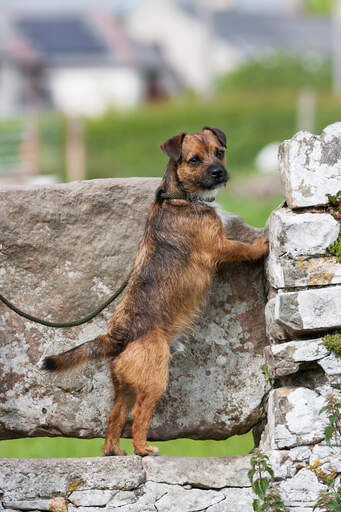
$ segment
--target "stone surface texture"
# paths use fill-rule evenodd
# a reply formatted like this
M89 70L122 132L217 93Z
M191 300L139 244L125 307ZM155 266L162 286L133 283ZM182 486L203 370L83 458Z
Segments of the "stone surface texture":
M3 294L19 307L36 316L59 321L68 321L80 318L96 308L118 287L129 273L142 235L147 213L160 180L156 179L109 179L50 186L20 187L7 187L0 189L0 287ZM263 352L266 342L264 315L263 262L230 265L220 268L207 302L193 329L182 336L186 352L175 354L171 361L169 385L154 414L149 434L151 439L161 440L183 437L223 439L231 435L246 432L265 415L262 403L269 386L261 370L264 361ZM90 364L80 371L52 377L38 370L38 365L42 356L63 351L105 332L106 321L114 307L110 306L90 323L71 329L52 329L25 320L0 304L0 438L46 435L61 435L90 438L104 436L108 416L113 403L113 390L105 364ZM248 226L239 216L221 212L228 237L250 241L260 235L262 230ZM125 435L131 434L129 424Z
M341 285L335 286L290 292L279 293L276 298L275 313L275 320L279 322L295 333L308 333L312 331L323 331L337 329L341 328Z
M321 409L325 404L325 399L315 392L307 388L300 387L292 388L281 387L270 392L268 406L268 420L270 443L271 449L286 449L298 446L313 444L324 440L324 430L327 425L325 416L319 413Z
M268 281L276 289L295 287L316 286L341 283L341 264L328 251L328 247L337 240L340 230L340 225L330 214L322 213L305 213L297 214L284 207L280 207L271 214L268 222L269 242L270 253L266 265Z
M157 459L133 457L123 457L79 459L2 459L0 471L0 508L1 512L33 510L60 512L108 512L115 510L122 512L197 512L201 511L214 512L253 512L252 503L255 498L246 475L250 462L250 456L205 459L170 457L161 457ZM305 469L288 471L293 462L288 452L268 452L276 477L276 486L280 488L283 498L288 505L294 503L302 507L309 507L320 490L326 487L318 482L314 473ZM219 468L217 472L217 481L214 480L217 464ZM228 472L223 473L224 466Z
M269 371L270 376L274 378L281 377L295 373L303 368L307 368L307 363L316 362L322 366L327 364L330 353L323 344L323 340L320 338L318 339L294 341L278 344L269 345L264 351L266 363ZM334 371L341 374L341 364L339 367L335 367Z
M325 128L320 136L314 135L306 131L300 131L293 138L282 143L279 150L279 159L281 179L286 202L290 208L296 208L326 204L328 201L327 194L334 194L341 189L341 122L337 122Z

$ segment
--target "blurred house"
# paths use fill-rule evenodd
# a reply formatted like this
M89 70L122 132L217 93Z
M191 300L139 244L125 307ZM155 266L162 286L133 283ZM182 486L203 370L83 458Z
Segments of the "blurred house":
M300 11L301 2L293 0L286 2L276 0L271 9L272 1L262 2L259 10L250 10L251 1L244 1L242 8L233 8L239 3L228 0L201 1L179 0L143 0L137 7L129 12L126 19L126 26L130 33L141 42L158 45L161 49L168 65L174 70L185 86L201 93L210 92L214 80L217 75L230 71L247 59L279 52L306 57L315 57L320 58L329 57L331 53L331 35L330 20L308 15Z
M9 10L2 14L0 22L0 116L4 117L21 114L42 108L54 108L71 115L84 115L95 116L101 114L107 107L128 108L134 106L143 99L153 99L168 94L167 85L172 83L163 62L160 51L156 45L137 41L127 35L118 22L106 12L72 12L68 10L64 12L54 10L34 11L28 9L20 11Z

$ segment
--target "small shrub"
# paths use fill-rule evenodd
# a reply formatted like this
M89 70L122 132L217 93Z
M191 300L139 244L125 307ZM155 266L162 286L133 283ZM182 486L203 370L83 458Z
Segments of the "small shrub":
M261 450L256 449L251 459L251 468L248 473L248 475L253 491L259 497L253 501L253 508L254 512L288 512L284 505L278 492L276 489L269 489L271 481L274 480L274 474L269 462L269 458Z
M334 334L329 334L323 337L323 345L329 350L334 352L336 356L341 356L341 334L336 333Z
M235 89L262 90L267 90L284 89L297 91L302 88L307 88L319 90L331 90L331 66L329 62L321 59L313 58L301 58L279 53L246 62L237 69L223 76L219 79L217 84L218 90L225 93Z

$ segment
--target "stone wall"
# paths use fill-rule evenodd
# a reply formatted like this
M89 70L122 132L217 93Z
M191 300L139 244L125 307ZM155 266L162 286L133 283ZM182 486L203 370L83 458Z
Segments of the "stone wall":
M286 461L291 478L276 484L285 503L306 512L316 503L319 492L327 489L325 477L332 472L341 473L341 440L339 435L332 436L330 447L325 441L325 429L329 424L327 412L320 413L329 396L339 397L341 385L341 359L323 345L322 335L341 329L341 263L328 252L328 248L339 237L340 225L327 206L328 200L327 194L334 194L341 189L341 122L325 128L320 137L304 132L300 132L281 145L279 154L281 175L286 202L271 214L268 222L269 242L270 249L266 264L268 287L268 301L266 307L267 334L270 344L264 351L269 374L277 386L269 392L267 411L267 425L262 437L261 448L271 453L273 457Z
M195 438L221 438L244 431L265 419L260 447L269 457L275 476L272 487L277 489L289 511L311 512L321 490L327 490L325 476L331 472L341 473L341 436L333 436L330 447L326 442L327 413L319 414L328 396L341 392L341 361L323 345L322 335L341 329L341 265L327 250L338 237L341 227L326 206L328 193L334 194L341 189L341 122L326 128L319 137L303 131L282 144L280 152L281 174L286 202L271 214L268 224L270 252L266 263L267 299L264 320L263 310L265 303L261 265L245 264L221 269L206 307L192 333L186 335L187 353L173 357L169 390L160 404L150 431L152 440L188 435ZM157 182L148 180L108 180L33 189L0 189L2 210L0 221L6 229L1 242L1 286L15 302L38 314L72 319L91 309L116 287L127 270L126 262L131 260L142 231L147 208ZM0 511L49 510L61 512L136 511L171 511L250 512L254 497L247 474L251 464L249 456L205 459L173 457L15 460L3 458L0 463ZM0 432L2 438L49 434L88 437L103 435L106 418L112 399L105 367L87 368L82 374L65 377L50 383L35 369L40 356L77 343L102 330L109 311L87 327L58 332L23 321L2 307L0 409ZM229 237L250 241L260 232L244 224L239 217L226 213L223 221ZM261 370L265 360L270 377L268 381Z

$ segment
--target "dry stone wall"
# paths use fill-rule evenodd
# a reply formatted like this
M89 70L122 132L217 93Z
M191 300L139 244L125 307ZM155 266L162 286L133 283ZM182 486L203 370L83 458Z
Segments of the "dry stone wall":
M162 439L185 435L222 438L266 420L259 447L268 455L275 477L270 487L280 494L286 508L293 512L311 512L320 492L328 489L326 475L335 472L338 486L341 472L341 440L338 434L332 436L330 445L326 443L325 430L329 423L327 412L320 412L330 396L341 394L341 360L322 343L324 334L341 330L341 264L327 250L340 234L340 223L326 210L327 194L341 190L341 122L324 129L320 137L301 131L280 147L280 165L285 201L268 219L269 255L266 262L267 300L263 317L265 303L261 268L250 264L221 269L204 313L188 339L190 351L184 360L173 357L170 388L159 408L150 432L151 438ZM112 290L119 280L113 279L112 268L120 269L133 257L135 240L130 247L128 238L141 236L146 207L140 196L151 198L156 182L135 180L129 182L110 180L105 182L83 183L25 191L0 191L1 201L12 214L1 221L8 231L2 244L1 256L7 279L2 274L2 285L24 302L37 290L41 299L37 312L73 316L84 312L84 305L75 299L87 291L90 306L97 304L101 292ZM251 512L254 496L249 482L250 456L205 459L174 457L132 457L34 460L0 459L0 512L47 510L62 512L105 512L172 511ZM36 362L42 354L77 343L90 334L86 329L58 335L52 330L36 328L2 309L0 341L2 373L0 431L3 438L23 435L64 434L86 437L102 434L111 399L105 368L86 369L84 375L68 378L67 382L47 382L36 372ZM61 251L67 263L67 279L79 284L77 290L66 293L67 303L49 299L58 261L52 258ZM260 235L233 215L225 214L224 221L227 234L233 238L248 240ZM104 328L105 314L90 327L94 333ZM29 222L42 217L42 222L26 237ZM64 272L59 272L57 289L61 292L66 286ZM265 360L270 382L261 373ZM75 205L80 208L82 221L75 217ZM120 205L118 223L114 206L115 201ZM47 264L43 285L38 277L43 270ZM130 222L133 228L126 237ZM125 255L119 264L120 251Z
M329 332L341 331L341 263L328 252L328 247L337 240L340 233L340 224L325 208L328 202L327 194L336 194L341 188L341 122L325 128L320 137L304 132L300 132L280 146L280 170L286 201L269 216L268 227L270 252L266 264L266 268L269 291L266 312L267 333L270 343L265 350L266 363L270 376L278 386L269 392L266 427L262 437L261 448L277 457L288 461L291 477L276 484L285 504L294 510L311 511L321 491L327 490L326 479L328 474L341 472L341 439L338 433L332 436L330 446L326 443L325 430L329 423L327 411L320 413L331 395L340 403L341 375L341 359L324 346L322 336Z

